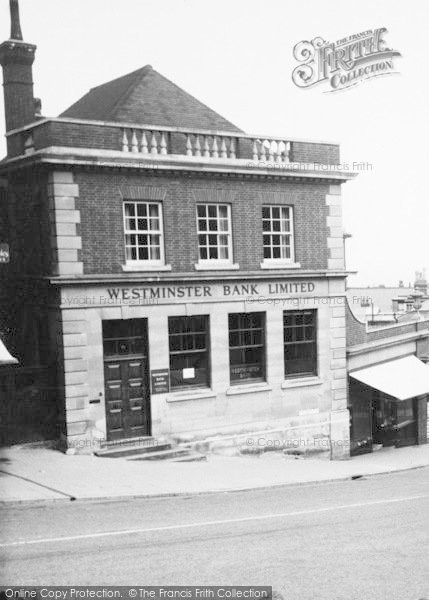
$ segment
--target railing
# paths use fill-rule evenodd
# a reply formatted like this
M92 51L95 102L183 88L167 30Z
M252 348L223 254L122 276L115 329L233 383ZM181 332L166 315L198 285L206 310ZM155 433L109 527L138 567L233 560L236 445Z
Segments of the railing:
M265 160L272 162L285 163L290 162L290 142L276 138L259 138L242 135L218 135L210 133L182 133L186 138L184 155L192 157L217 158L233 160L239 158L240 140L251 141L251 156L254 161ZM135 128L124 128L122 131L121 148L123 152L138 153L146 155L162 155L177 154L172 149L170 139L170 132L162 130L154 130ZM243 156L243 158L250 158L250 156Z

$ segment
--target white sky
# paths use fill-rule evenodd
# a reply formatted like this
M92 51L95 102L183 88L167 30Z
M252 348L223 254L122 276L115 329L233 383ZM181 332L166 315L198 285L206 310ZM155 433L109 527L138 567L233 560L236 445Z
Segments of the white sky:
M21 23L25 40L38 46L34 67L35 95L42 98L44 116L56 116L92 87L148 64L246 131L298 138L340 142L342 163L369 162L374 167L343 187L345 229L354 236L347 243L347 267L359 272L348 281L350 285L384 284L396 285L399 280L414 281L414 271L429 266L429 214L426 175L428 152L429 63L427 56L427 32L429 28L429 3L419 0L377 0L342 1L240 0L20 0ZM394 62L400 74L376 78L340 93L324 95L322 85L304 91L292 84L291 73L297 64L292 55L293 46L298 42L319 36L331 41L377 27L387 27L386 44L403 55ZM8 39L10 29L8 0L0 0L0 39ZM0 102L0 129L4 132L3 102ZM5 155L5 143L0 139L0 155Z

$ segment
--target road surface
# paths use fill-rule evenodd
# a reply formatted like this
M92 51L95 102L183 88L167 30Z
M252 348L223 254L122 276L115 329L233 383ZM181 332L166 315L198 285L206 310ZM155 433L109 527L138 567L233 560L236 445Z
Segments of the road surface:
M265 490L170 498L132 499L126 501L52 502L30 507L23 505L3 506L1 511L0 550L2 562L0 584L8 585L271 585L289 600L429 600L429 468L343 482L279 488Z

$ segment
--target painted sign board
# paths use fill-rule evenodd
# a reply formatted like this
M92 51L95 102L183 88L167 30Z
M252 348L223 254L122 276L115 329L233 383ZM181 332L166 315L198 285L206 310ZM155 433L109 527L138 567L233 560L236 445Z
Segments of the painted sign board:
M170 391L169 384L169 369L158 369L154 370L151 370L151 384L152 394L168 393Z

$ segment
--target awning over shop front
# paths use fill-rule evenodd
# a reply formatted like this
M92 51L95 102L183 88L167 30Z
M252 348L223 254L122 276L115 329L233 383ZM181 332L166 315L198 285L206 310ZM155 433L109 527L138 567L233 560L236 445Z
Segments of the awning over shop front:
M351 372L350 376L359 381L399 400L406 400L420 395L429 394L429 367L422 362L415 356L408 356Z
M13 364L17 364L18 360L11 355L1 340L0 341L0 366L4 365Z

